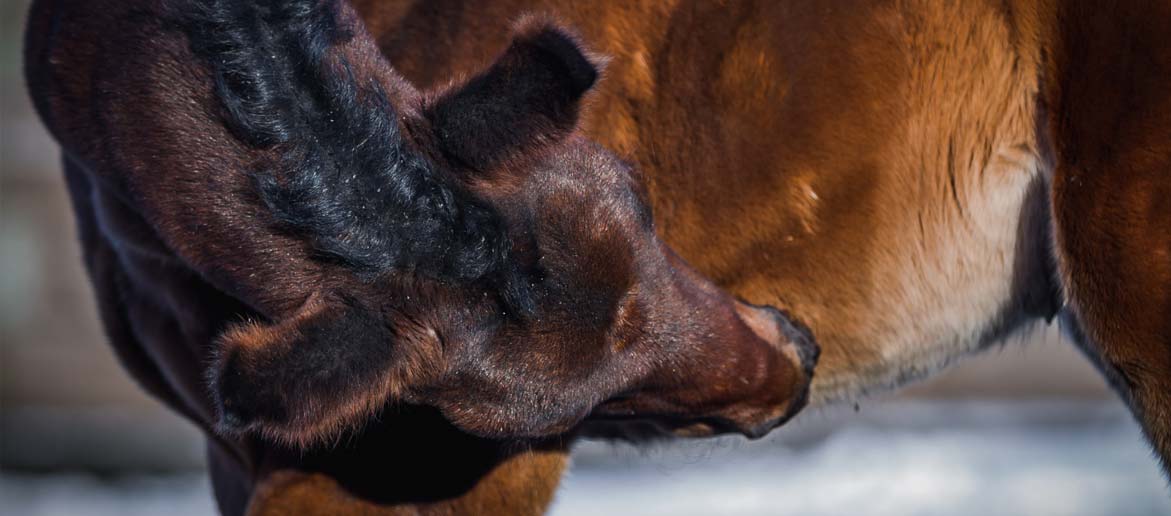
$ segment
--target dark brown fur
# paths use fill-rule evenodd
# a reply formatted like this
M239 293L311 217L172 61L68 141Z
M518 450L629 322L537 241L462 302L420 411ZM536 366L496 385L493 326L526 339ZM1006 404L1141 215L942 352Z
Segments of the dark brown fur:
M503 512L533 512L548 503L556 478L545 475L588 416L607 422L607 431L633 421L667 435L704 435L732 431L758 437L786 420L804 404L816 349L806 332L778 310L739 302L695 272L657 238L643 187L627 165L576 131L581 101L600 71L571 34L538 17L520 22L494 62L442 88L418 91L390 67L348 4L331 0L245 3L195 0L124 2L48 0L34 4L28 34L26 71L36 106L62 148L90 272L114 346L141 384L208 432L213 479L223 512L242 513L258 482L286 468L334 479L372 504L445 507L445 501L469 493L464 509L490 507ZM498 497L495 502L474 501L482 493ZM524 484L527 497L507 495Z
M1048 116L1041 128L1052 138L1054 167L1051 196L1054 217L1057 262L1067 304L1065 312L1083 347L1100 366L1138 417L1165 470L1171 469L1171 32L1171 6L1165 2L1073 2L1056 8L1057 23L1044 83Z

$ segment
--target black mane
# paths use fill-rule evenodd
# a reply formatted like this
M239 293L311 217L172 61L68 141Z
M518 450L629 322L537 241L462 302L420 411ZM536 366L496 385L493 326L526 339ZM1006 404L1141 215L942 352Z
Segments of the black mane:
M348 59L334 48L355 36L340 22L338 0L179 0L172 3L172 18L189 37L193 51L208 63L215 77L215 93L222 107L224 122L238 139L256 149L274 149L281 158L254 171L260 198L283 226L304 236L323 257L340 262L366 276L395 271L417 272L437 279L461 282L484 280L494 285L511 304L527 305L514 268L509 265L509 239L497 213L452 183L406 141L386 92L377 81L358 81Z

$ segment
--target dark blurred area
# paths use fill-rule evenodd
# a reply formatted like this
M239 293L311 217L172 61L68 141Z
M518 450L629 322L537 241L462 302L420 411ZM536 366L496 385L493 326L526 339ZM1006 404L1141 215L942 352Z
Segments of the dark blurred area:
M135 467L165 470L201 467L202 451L193 428L171 415L142 393L123 372L105 342L97 316L92 294L82 266L72 215L59 164L59 151L40 123L29 102L21 71L21 43L28 2L7 0L3 3L0 57L0 285L0 466L35 471L82 469L100 472L116 472Z
M858 407L813 410L766 439L750 443L735 437L638 449L591 442L580 447L554 511L563 514L627 513L641 514L1150 514L1171 511L1163 479L1127 412L1081 355L1052 328L1038 328L916 386ZM31 109L21 74L21 43L27 1L3 0L0 15L0 329L0 514L211 514L210 488L203 476L203 446L199 432L140 391L119 366L103 337L81 259L56 147ZM998 498L981 506L968 502L998 493Z

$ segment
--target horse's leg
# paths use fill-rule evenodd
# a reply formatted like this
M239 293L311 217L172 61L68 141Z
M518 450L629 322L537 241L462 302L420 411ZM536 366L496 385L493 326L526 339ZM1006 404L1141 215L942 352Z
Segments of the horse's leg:
M453 426L436 410L424 407L399 405L388 408L379 420L371 423L361 433L341 439L337 446L316 450L283 450L270 447L255 453L257 464L252 473L257 480L251 492L247 515L302 514L306 515L493 514L541 515L548 507L567 463L571 439L567 436L522 442L487 439L464 433Z
M1097 363L1131 407L1166 468L1171 468L1171 287L1171 166L1164 166L1159 184L1127 179L1129 174L1103 169L1084 185L1076 171L1059 171L1054 188L1058 235L1058 253L1067 294L1067 318L1079 343ZM1148 178L1153 179L1154 170L1150 170Z
M359 515L376 516L419 515L543 515L551 502L562 473L568 463L568 452L563 450L524 452L502 460L469 490L459 496L443 500L400 504L390 503L382 504L353 494L329 475L288 469L273 472L260 482L249 505L248 516L274 516L292 514L311 516L321 515L340 516Z
M1171 459L1171 35L1171 4L1139 1L1127 3L1070 2L1058 18L1053 58L1047 73L1046 103L1050 108L1047 131L1052 139L1055 163L1052 188L1057 258L1073 332L1127 400L1167 470Z

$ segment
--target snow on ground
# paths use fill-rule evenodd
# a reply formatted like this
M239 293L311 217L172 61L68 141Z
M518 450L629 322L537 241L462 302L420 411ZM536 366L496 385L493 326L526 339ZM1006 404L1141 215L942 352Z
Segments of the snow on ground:
M937 515L1120 516L1171 515L1171 497L1157 466L1131 418L1118 403L906 403L869 405L862 413L812 414L756 443L733 438L659 445L649 449L589 442L576 449L574 467L566 478L553 509L553 516L629 514L640 515ZM9 473L0 476L0 514L37 516L114 515L209 515L213 510L207 479L197 474L97 478L80 475L34 475Z
M80 474L38 475L18 475L7 473L0 475L0 514L14 516L208 516L216 514L209 481L203 472L153 476L135 475L106 479Z
M1045 414L1038 420L1019 422L994 407L981 407L966 417L988 416L991 420L972 420L968 426L929 424L908 427L877 420L846 428L807 448L782 445L784 438L759 444L733 439L708 448L695 445L646 453L636 462L632 450L610 449L618 464L592 464L575 468L565 481L553 514L559 516L614 514L667 515L842 515L902 516L925 515L1118 516L1171 515L1171 503L1165 483L1137 427L1122 410L1105 410L1092 420L1072 424L1050 419L1062 411Z

